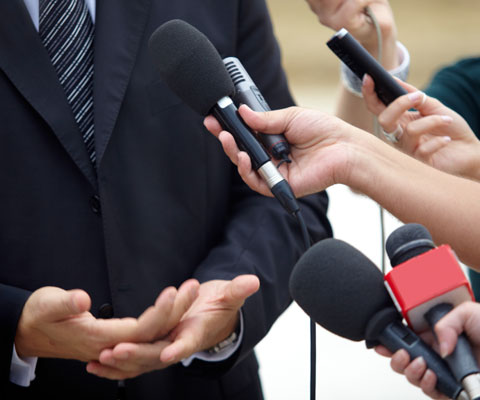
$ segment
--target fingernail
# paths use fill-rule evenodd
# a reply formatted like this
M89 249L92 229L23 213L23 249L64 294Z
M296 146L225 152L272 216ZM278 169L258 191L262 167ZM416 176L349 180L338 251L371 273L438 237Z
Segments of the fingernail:
M453 118L449 116L441 116L442 120L444 120L444 121L449 123L453 121Z
M452 140L450 136L443 136L442 138L444 142L445 142L447 143L452 141L450 140Z
M421 356L413 360L412 364L411 362L411 367L415 369L416 370L422 369L425 365L425 360Z
M447 343L443 342L442 342L440 343L439 344L440 354L442 358L444 358L448 356L448 347Z
M362 79L362 85L365 85L368 78L368 75L366 74L365 73Z
M418 91L408 94L408 96L409 100L413 102L414 101L418 100L422 95L423 93L419 91Z

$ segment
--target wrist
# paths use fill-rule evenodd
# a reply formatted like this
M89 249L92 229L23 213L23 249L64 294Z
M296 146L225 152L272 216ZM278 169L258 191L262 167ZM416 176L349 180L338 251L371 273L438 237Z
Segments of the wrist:
M377 189L383 186L384 178L390 174L390 166L393 164L390 158L391 154L392 148L375 137L357 128L352 136L353 140L348 146L347 168L343 169L343 173L339 178L339 182L344 184L355 190L373 198Z

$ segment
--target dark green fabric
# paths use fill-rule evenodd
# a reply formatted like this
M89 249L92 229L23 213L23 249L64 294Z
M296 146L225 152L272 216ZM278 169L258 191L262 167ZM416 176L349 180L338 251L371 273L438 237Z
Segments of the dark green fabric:
M436 98L444 104L458 113L466 120L478 138L480 139L480 57L464 58L449 66L442 68L435 74L430 83L425 90L428 95ZM470 269L468 272L476 300L480 301L480 273Z

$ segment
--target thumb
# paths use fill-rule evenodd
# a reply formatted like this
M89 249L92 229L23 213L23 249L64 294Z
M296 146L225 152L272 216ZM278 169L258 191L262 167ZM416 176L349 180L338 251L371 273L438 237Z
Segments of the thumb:
M300 110L298 107L289 107L289 108L265 112L253 112L246 104L239 107L239 112L242 118L251 129L264 133L270 133L272 134L285 133L290 123Z
M237 277L230 281L225 289L223 300L226 303L230 305L240 305L250 296L257 292L259 288L260 284L258 277L254 275L242 275Z
M91 301L89 296L85 291L77 289L67 291L57 288L44 288L45 290L39 295L42 296L38 299L39 313L43 313L44 320L57 321L73 315L77 315L89 310L91 305Z

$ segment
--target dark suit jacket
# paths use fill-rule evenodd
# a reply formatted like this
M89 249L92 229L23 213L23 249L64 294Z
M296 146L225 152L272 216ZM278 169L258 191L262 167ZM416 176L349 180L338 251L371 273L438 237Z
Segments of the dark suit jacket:
M40 398L44 394L50 399L116 399L117 383L86 374L84 363L66 360L39 359L32 387L22 389L8 382L11 353L18 319L29 293L45 285L84 289L92 296L92 313L98 317L102 304L112 305L115 317L138 316L168 284L177 286L192 276L202 281L232 278L245 272L259 275L262 289L243 306L245 333L240 351L224 363L197 363L188 368L178 365L126 381L127 399L261 399L261 394L253 348L264 336L277 317L290 303L287 284L290 271L303 250L300 228L275 201L252 192L243 184L215 138L202 128L202 118L184 105L158 79L146 48L151 33L162 23L173 18L184 19L205 33L223 56L238 56L273 108L292 105L264 0L97 0L95 56L95 133L98 170L93 169L61 86L28 15L18 1L0 1L0 315L0 399ZM302 200L302 208L316 241L331 234L326 215L327 199L325 194Z

